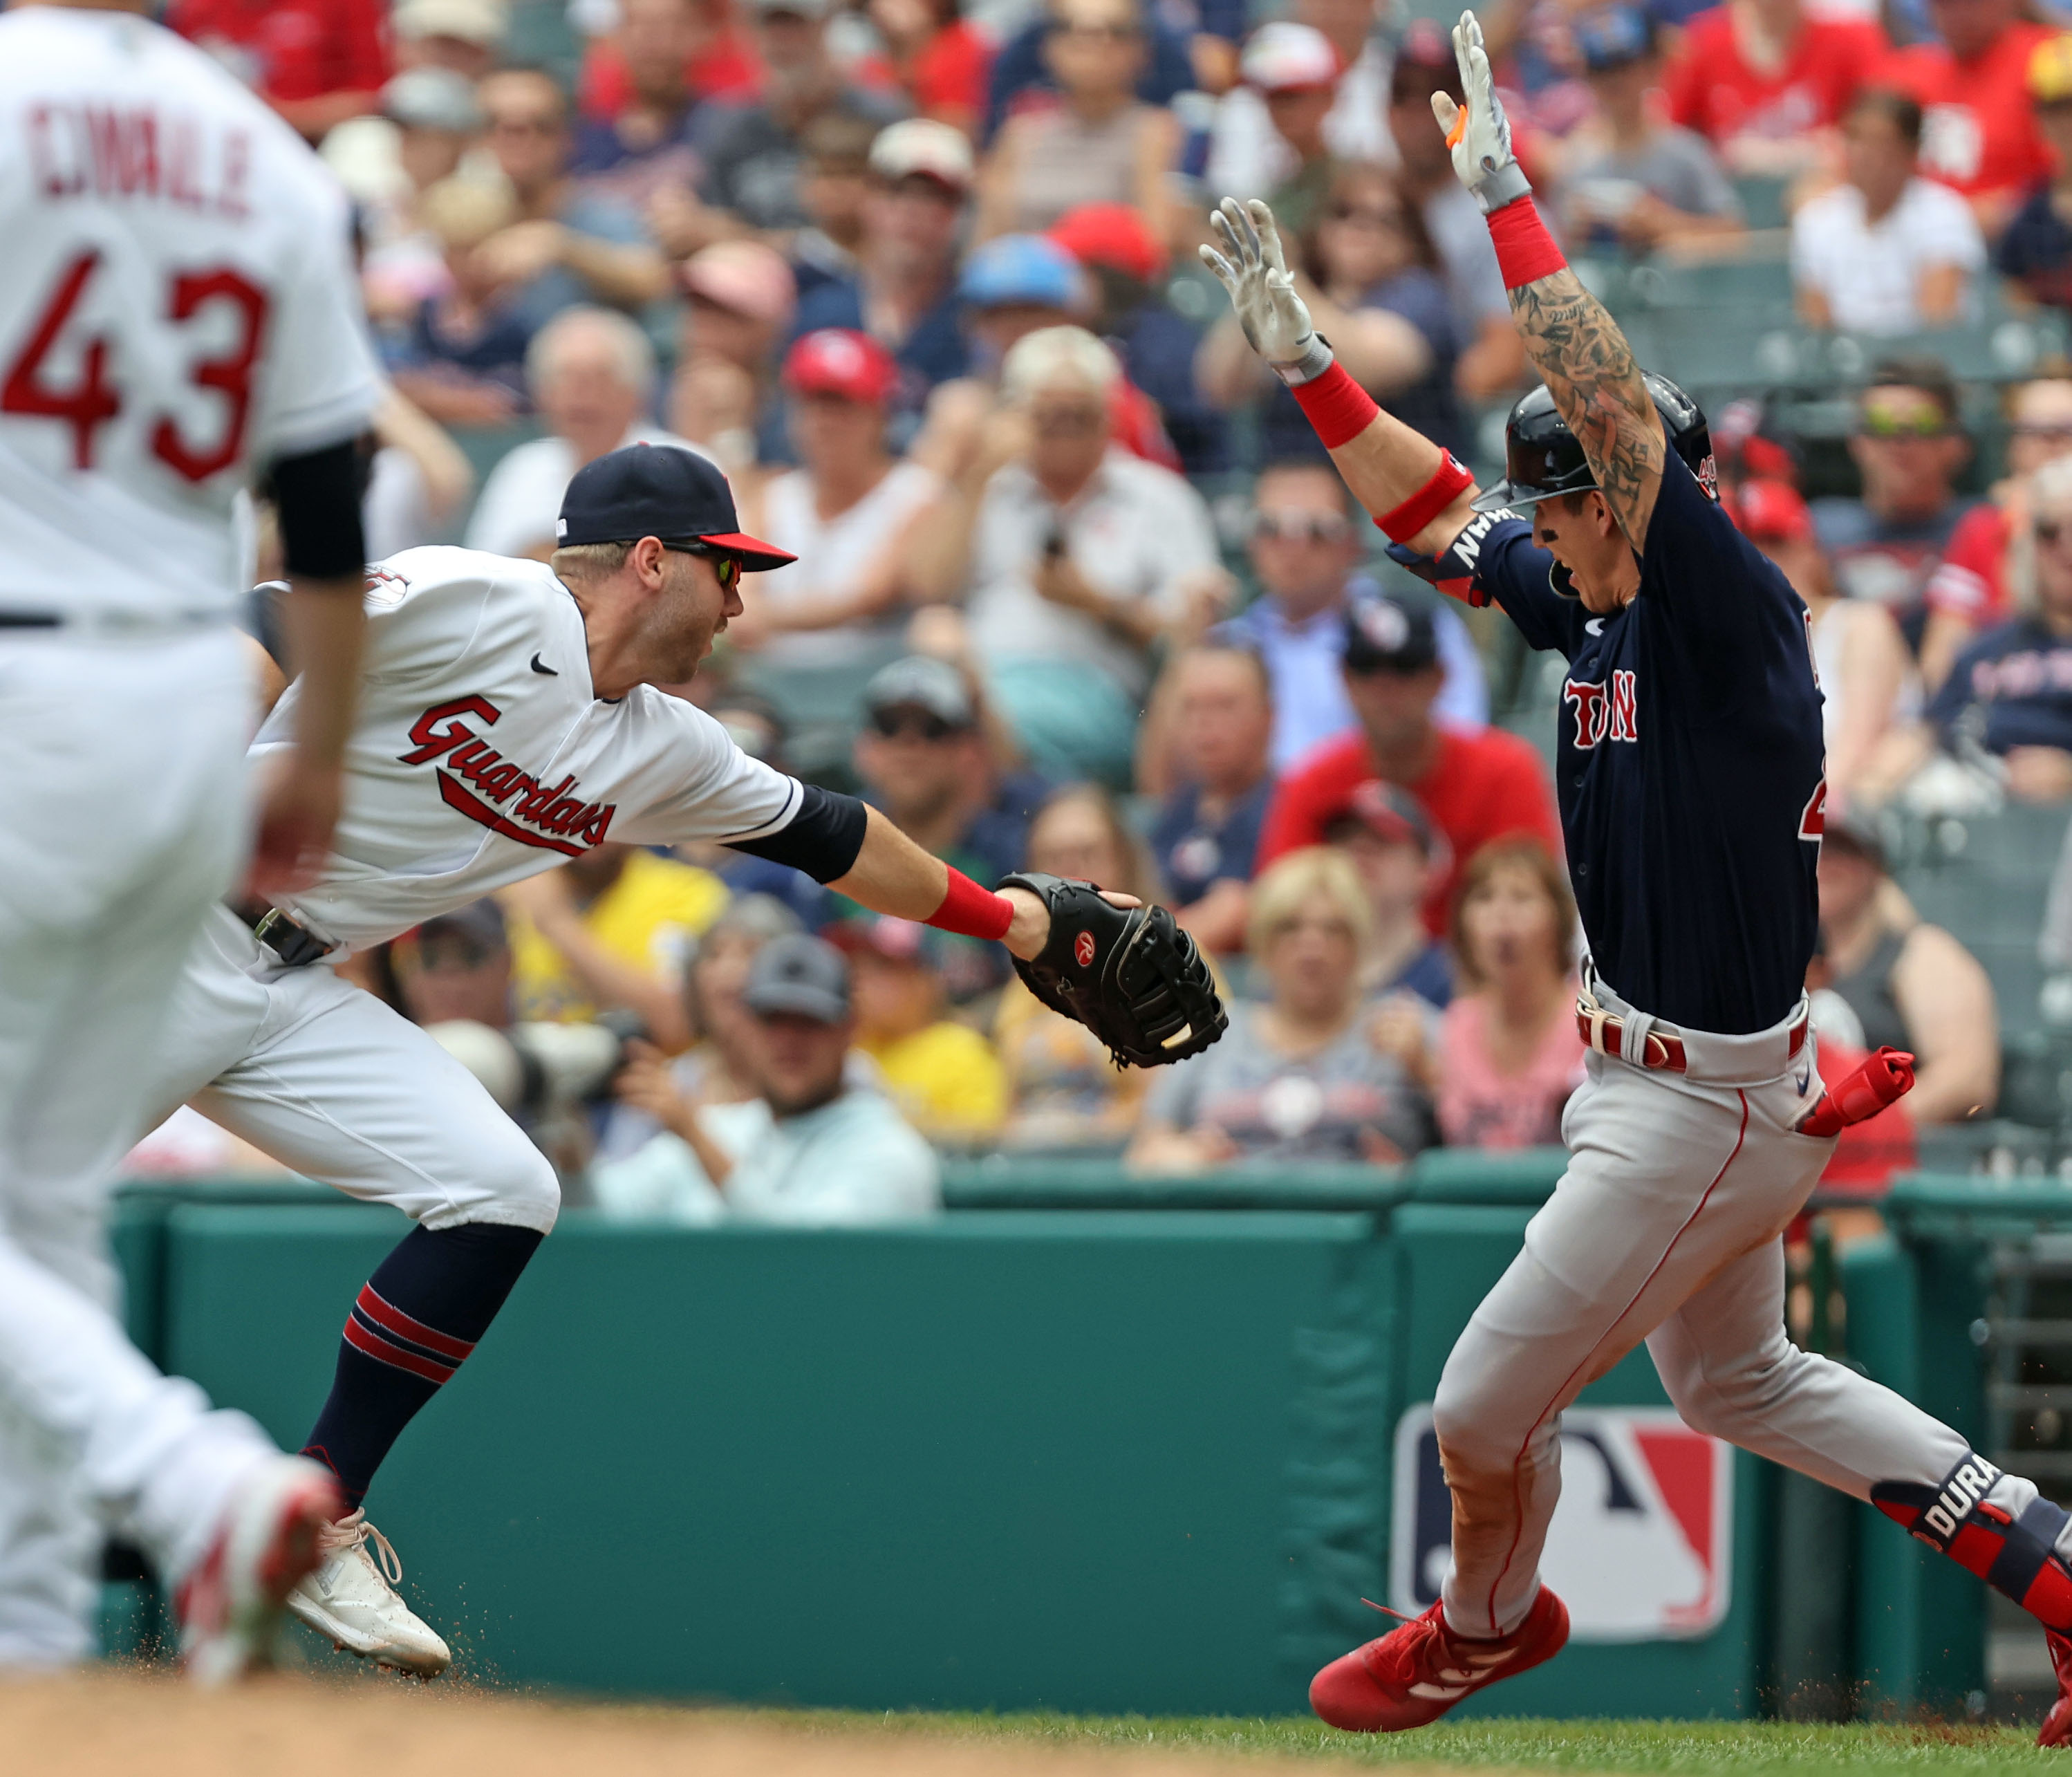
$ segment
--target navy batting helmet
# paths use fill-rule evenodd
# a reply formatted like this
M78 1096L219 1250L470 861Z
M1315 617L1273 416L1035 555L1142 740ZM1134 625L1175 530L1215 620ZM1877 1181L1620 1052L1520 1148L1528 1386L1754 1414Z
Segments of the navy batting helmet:
M1594 488L1597 483L1579 441L1560 413L1548 389L1542 384L1519 399L1511 411L1506 430L1507 476L1503 483L1478 496L1472 504L1478 512L1525 507L1555 496ZM1648 372L1643 380L1660 417L1669 446L1688 467L1709 497L1717 500L1717 479L1706 418L1696 404L1670 380Z

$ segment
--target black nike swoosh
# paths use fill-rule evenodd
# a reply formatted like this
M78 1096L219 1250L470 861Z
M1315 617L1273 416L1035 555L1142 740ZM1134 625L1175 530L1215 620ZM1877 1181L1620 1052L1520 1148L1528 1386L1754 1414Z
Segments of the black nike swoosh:
M530 661L531 669L536 673L546 676L559 676L557 669L552 668L542 664L540 652L536 652Z

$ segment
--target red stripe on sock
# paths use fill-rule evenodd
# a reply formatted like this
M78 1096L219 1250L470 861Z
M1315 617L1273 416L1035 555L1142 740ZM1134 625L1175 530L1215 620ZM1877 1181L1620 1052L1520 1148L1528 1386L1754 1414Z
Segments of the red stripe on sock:
M372 1359L417 1375L437 1384L442 1384L453 1375L454 1368L392 1343L367 1330L358 1320L349 1318L343 1329L344 1341Z
M391 1332L446 1357L456 1364L466 1359L474 1350L473 1343L455 1339L420 1322L391 1305L374 1291L370 1284L364 1286L357 1302L361 1311Z

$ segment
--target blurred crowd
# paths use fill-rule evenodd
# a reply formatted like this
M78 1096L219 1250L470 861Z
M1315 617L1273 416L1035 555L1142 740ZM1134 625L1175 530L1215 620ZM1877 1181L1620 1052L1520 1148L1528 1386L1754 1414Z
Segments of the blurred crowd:
M364 984L441 1033L593 1202L629 1214L853 1221L927 1211L942 1152L1108 1154L1145 1171L1410 1159L1428 1147L1552 1144L1585 1053L1573 1022L1577 936L1545 758L1552 721L1503 623L1441 601L1388 562L1293 401L1261 368L1194 254L1215 196L1268 197L1319 329L1383 407L1488 470L1490 430L1528 375L1481 216L1453 177L1429 101L1460 87L1443 26L1372 0L171 0L166 20L236 68L314 144L358 203L364 299L393 387L367 455L370 550L442 541L545 558L561 493L577 467L631 441L683 444L726 467L749 529L800 557L745 583L746 610L689 696L760 757L864 794L930 849L985 882L1028 866L1163 900L1213 956L1233 1006L1231 1038L1170 1072L1127 1072L1022 989L998 948L863 913L786 868L715 848L669 857L611 845L354 962ZM1957 1122L1995 1099L2000 1055L1992 985L1956 938L1920 919L1889 870L1881 810L1934 814L2072 798L2072 366L1984 391L1960 385L1921 335L2072 302L2072 35L2021 0L1498 2L1482 14L1525 161L1573 257L1587 265L1776 265L1797 327L1894 342L1855 377L1824 456L1757 399L1714 405L1723 497L1805 599L1829 729L1822 951L1813 971L1826 1061L1889 1041L1922 1055L1913 1125ZM162 1131L140 1165L220 1165L191 1121ZM1908 1154L1911 1125L1854 1169L1871 1189Z

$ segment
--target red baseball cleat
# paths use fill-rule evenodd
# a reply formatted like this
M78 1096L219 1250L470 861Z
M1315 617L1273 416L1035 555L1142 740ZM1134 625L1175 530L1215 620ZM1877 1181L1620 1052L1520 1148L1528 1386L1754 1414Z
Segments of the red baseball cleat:
M2058 1697L2045 1716L2038 1736L2038 1746L2047 1747L2072 1745L2072 1637L2046 1628L2046 1639L2058 1687Z
M1515 1675L1553 1657L1565 1644L1569 1631L1568 1613L1556 1595L1543 1585L1523 1623L1511 1634L1498 1639L1479 1640L1457 1636L1445 1623L1441 1603L1326 1666L1312 1681L1309 1697L1314 1713L1330 1726L1355 1732L1394 1732L1422 1726L1442 1716L1462 1698L1499 1679Z
M210 1545L178 1587L175 1599L183 1662L193 1680L207 1687L228 1682L270 1662L288 1595L322 1559L321 1534L344 1510L336 1481L326 1470L301 1457L275 1456L261 1463L227 1506Z

